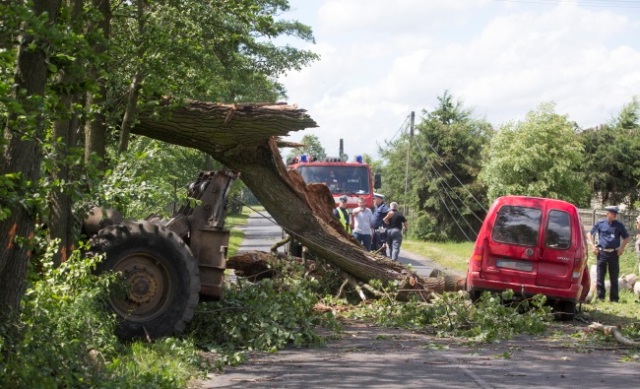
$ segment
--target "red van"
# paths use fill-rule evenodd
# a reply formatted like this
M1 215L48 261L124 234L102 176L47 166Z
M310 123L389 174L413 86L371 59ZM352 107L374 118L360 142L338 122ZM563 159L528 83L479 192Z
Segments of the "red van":
M473 300L477 299L483 291L502 291L510 289L519 297L529 297L539 293L545 295L552 304L560 319L573 320L577 302L584 301L589 290L590 278L587 266L588 251L585 232L576 207L572 204L561 200L522 196L505 196L497 199L490 208L478 235L468 266L466 286Z

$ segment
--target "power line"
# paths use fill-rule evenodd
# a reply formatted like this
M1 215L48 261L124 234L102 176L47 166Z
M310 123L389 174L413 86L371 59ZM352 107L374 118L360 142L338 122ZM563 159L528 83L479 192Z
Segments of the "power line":
M426 142L434 153L442 162L442 163L452 175L456 180L467 192L475 201L485 212L487 211L477 198L467 189L466 185L463 184L455 174L449 167L444 160L437 152L433 146L431 144L425 136L425 138Z
M575 5L587 7L606 8L625 8L629 9L640 8L640 1L634 0L584 0L580 1L568 0L494 0L497 1L507 3L514 3L538 5Z
M451 187L446 180L435 167L435 166L429 159L423 149L420 149L423 157L431 168L434 173L433 178L436 183L448 197L452 204L469 228L477 237L477 234L474 229L469 223L460 209L445 187L445 185L450 189L462 204L467 207L473 216L482 223L482 219L478 217L475 213L457 194ZM448 206L439 189L438 194L442 203L447 211L462 233L468 240L473 241L466 233L457 220L456 217ZM421 146L418 142L418 147L421 148ZM438 176L441 180L437 180Z
M405 129L406 129L407 122L410 120L411 115L407 115L407 116L394 135L389 141L389 143L392 143L397 136L399 134Z

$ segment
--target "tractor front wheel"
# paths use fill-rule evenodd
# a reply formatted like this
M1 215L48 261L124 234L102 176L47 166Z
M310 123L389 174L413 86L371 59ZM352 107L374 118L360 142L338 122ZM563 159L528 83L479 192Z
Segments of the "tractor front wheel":
M109 307L118 317L117 335L121 338L126 339L145 337L157 338L182 332L193 316L199 298L200 284L198 265L191 252L184 242L173 232L159 225L146 221L134 221L111 226L100 231L91 241L91 251L106 253L106 259L98 265L98 271L110 271L118 273L122 278L121 288L117 288L110 294Z

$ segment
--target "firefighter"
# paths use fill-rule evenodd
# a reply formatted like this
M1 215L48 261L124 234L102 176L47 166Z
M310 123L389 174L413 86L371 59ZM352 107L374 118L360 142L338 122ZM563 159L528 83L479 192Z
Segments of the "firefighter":
M348 196L344 195L339 198L338 207L335 208L333 212L334 215L339 221L347 233L351 234L350 221L350 216L349 212L347 208Z

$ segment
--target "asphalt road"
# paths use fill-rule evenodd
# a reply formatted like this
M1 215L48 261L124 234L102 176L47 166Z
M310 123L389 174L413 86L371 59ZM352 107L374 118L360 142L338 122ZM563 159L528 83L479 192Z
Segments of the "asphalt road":
M417 388L568 388L640 388L639 362L622 362L625 351L615 347L591 349L559 342L553 338L535 338L523 336L495 344L465 345L455 341L407 331L360 326L345 328L340 338L331 340L322 348L287 349L274 353L253 353L245 364L234 367L227 367L223 373L212 373L200 383L200 388L380 388L396 389Z
M587 346L571 340L570 334L584 330L580 323L554 323L546 336L521 336L497 343L466 344L458 340L444 339L432 335L397 329L381 328L359 323L350 323L339 336L332 335L323 348L288 348L275 353L252 353L244 364L234 367L227 367L223 373L211 372L206 378L195 383L198 388L459 388L640 388L639 350L626 349L613 342L605 345ZM266 250L282 236L278 226L255 214L244 228L245 239L240 250ZM421 274L429 273L434 266L429 260L405 252L401 257L401 262L419 266ZM556 335L562 332L566 334L561 337Z
M282 239L282 230L270 216L265 212L254 213L250 216L246 225L237 227L245 232L245 238L239 247L239 252L251 251L255 250L262 251L269 251L271 246ZM405 264L410 264L417 272L421 276L429 276L434 269L438 266L428 259L406 251L401 249L399 257L399 262ZM283 246L278 251L283 252Z

